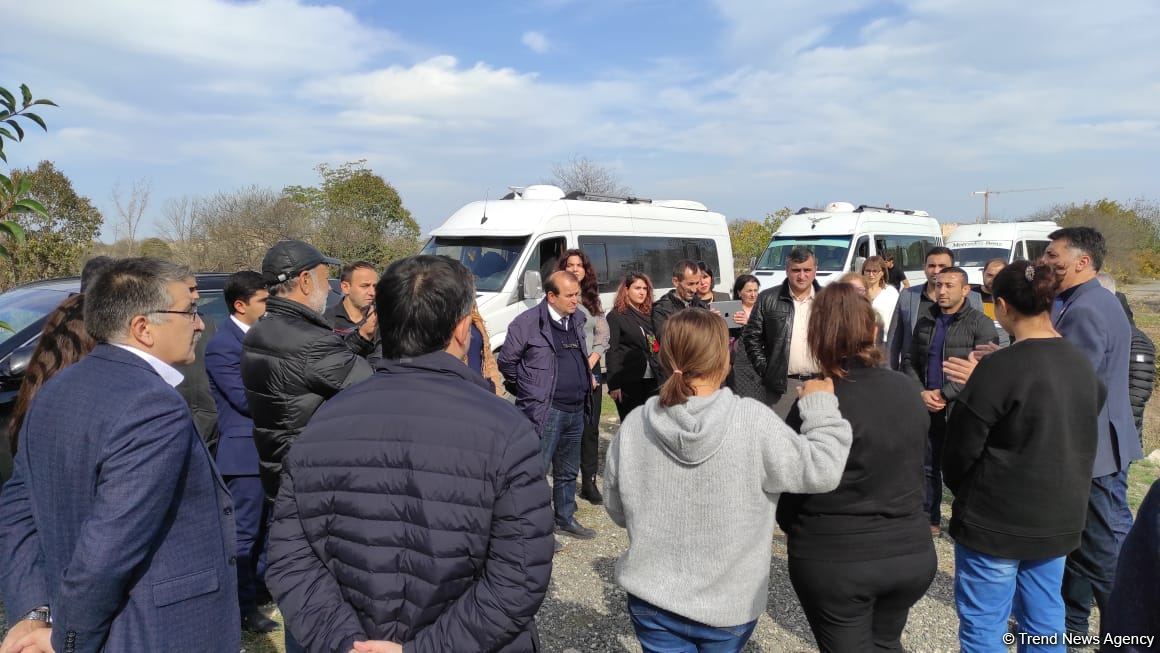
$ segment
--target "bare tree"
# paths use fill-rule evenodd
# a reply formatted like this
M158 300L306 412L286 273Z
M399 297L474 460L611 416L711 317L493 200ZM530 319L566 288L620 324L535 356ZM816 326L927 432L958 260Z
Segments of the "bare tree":
M126 255L131 256L135 255L138 249L137 234L140 223L149 203L151 192L151 183L146 179L141 179L134 182L127 198L122 196L121 188L119 183L114 186L112 193L112 197L117 213L117 224L115 228L117 240L125 240L127 249Z
M625 196L631 193L630 189L621 183L617 176L611 168L594 162L583 156L574 156L569 162L552 164L552 182L566 192L579 191L589 194L594 194L618 196Z

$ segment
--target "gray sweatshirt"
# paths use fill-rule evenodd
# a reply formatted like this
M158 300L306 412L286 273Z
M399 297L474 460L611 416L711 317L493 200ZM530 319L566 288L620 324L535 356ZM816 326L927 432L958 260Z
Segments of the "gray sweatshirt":
M663 409L655 396L628 416L608 448L604 480L605 507L614 522L628 530L630 546L616 564L616 581L630 594L678 615L715 627L735 626L755 620L766 606L776 503L781 492L820 493L834 490L841 479L852 440L851 425L841 417L835 395L815 392L800 401L802 435L791 430L772 410L756 400L737 397L727 388L707 397L691 397L686 404Z

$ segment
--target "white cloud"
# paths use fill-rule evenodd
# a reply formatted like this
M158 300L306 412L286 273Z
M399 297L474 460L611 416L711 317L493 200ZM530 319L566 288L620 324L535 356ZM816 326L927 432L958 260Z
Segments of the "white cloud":
M144 57L155 57L180 62L193 68L285 74L298 74L356 67L381 51L406 48L400 38L385 30L366 27L349 11L333 6L312 6L296 0L263 0L241 3L218 0L184 0L180 2L124 0L77 2L70 0L39 0L35 2L6 3L5 20L21 28L6 33L7 49L22 41L45 43L36 37L43 33L53 34L52 42L67 50L85 44Z
M1074 193L1139 194L1151 188L1144 164L1160 146L1156 107L1160 93L1160 62L1149 26L1160 23L1160 7L1151 0L1120 0L1115 11L1074 0L1034 9L995 0L910 0L879 16L870 0L836 0L830 3L716 0L725 24L717 51L705 51L713 36L649 64L578 73L565 81L526 51L523 63L501 66L476 56L416 55L417 48L339 8L273 0L239 4L215 0L190 0L179 4L118 0L98 4L43 0L9 9L22 28L0 45L0 54L34 90L63 104L45 135L19 153L84 162L116 159L110 171L90 172L89 178L159 176L170 170L179 193L203 194L252 183L313 183L312 164L363 158L394 183L427 229L463 202L547 176L551 163L578 154L618 162L625 182L642 195L699 198L733 216L759 215L766 209L838 199L915 205L948 217L975 206L967 192L983 185L1066 186ZM544 35L528 31L522 41L534 52L553 47ZM1003 195L1002 203L1044 204L1045 198ZM36 52L35 63L21 62L24 52ZM88 193L107 197L106 187Z
M531 50L538 54L546 53L551 47L549 41L545 35L536 31L529 31L522 34L521 42Z

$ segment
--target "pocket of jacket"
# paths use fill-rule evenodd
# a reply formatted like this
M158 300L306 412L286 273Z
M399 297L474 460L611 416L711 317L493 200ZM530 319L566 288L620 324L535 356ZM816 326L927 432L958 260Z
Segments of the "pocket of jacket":
M209 569L153 583L153 590L155 607L162 607L219 590L219 579L215 570Z

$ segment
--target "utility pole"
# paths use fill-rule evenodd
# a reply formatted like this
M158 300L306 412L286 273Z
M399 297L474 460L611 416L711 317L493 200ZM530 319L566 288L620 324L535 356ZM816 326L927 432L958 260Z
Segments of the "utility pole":
M1040 191L1061 189L1064 187L1039 187L1037 188L994 190L987 189L980 191L975 191L970 194L975 195L982 195L984 199L984 206L983 223L989 222L989 196L995 194Z

